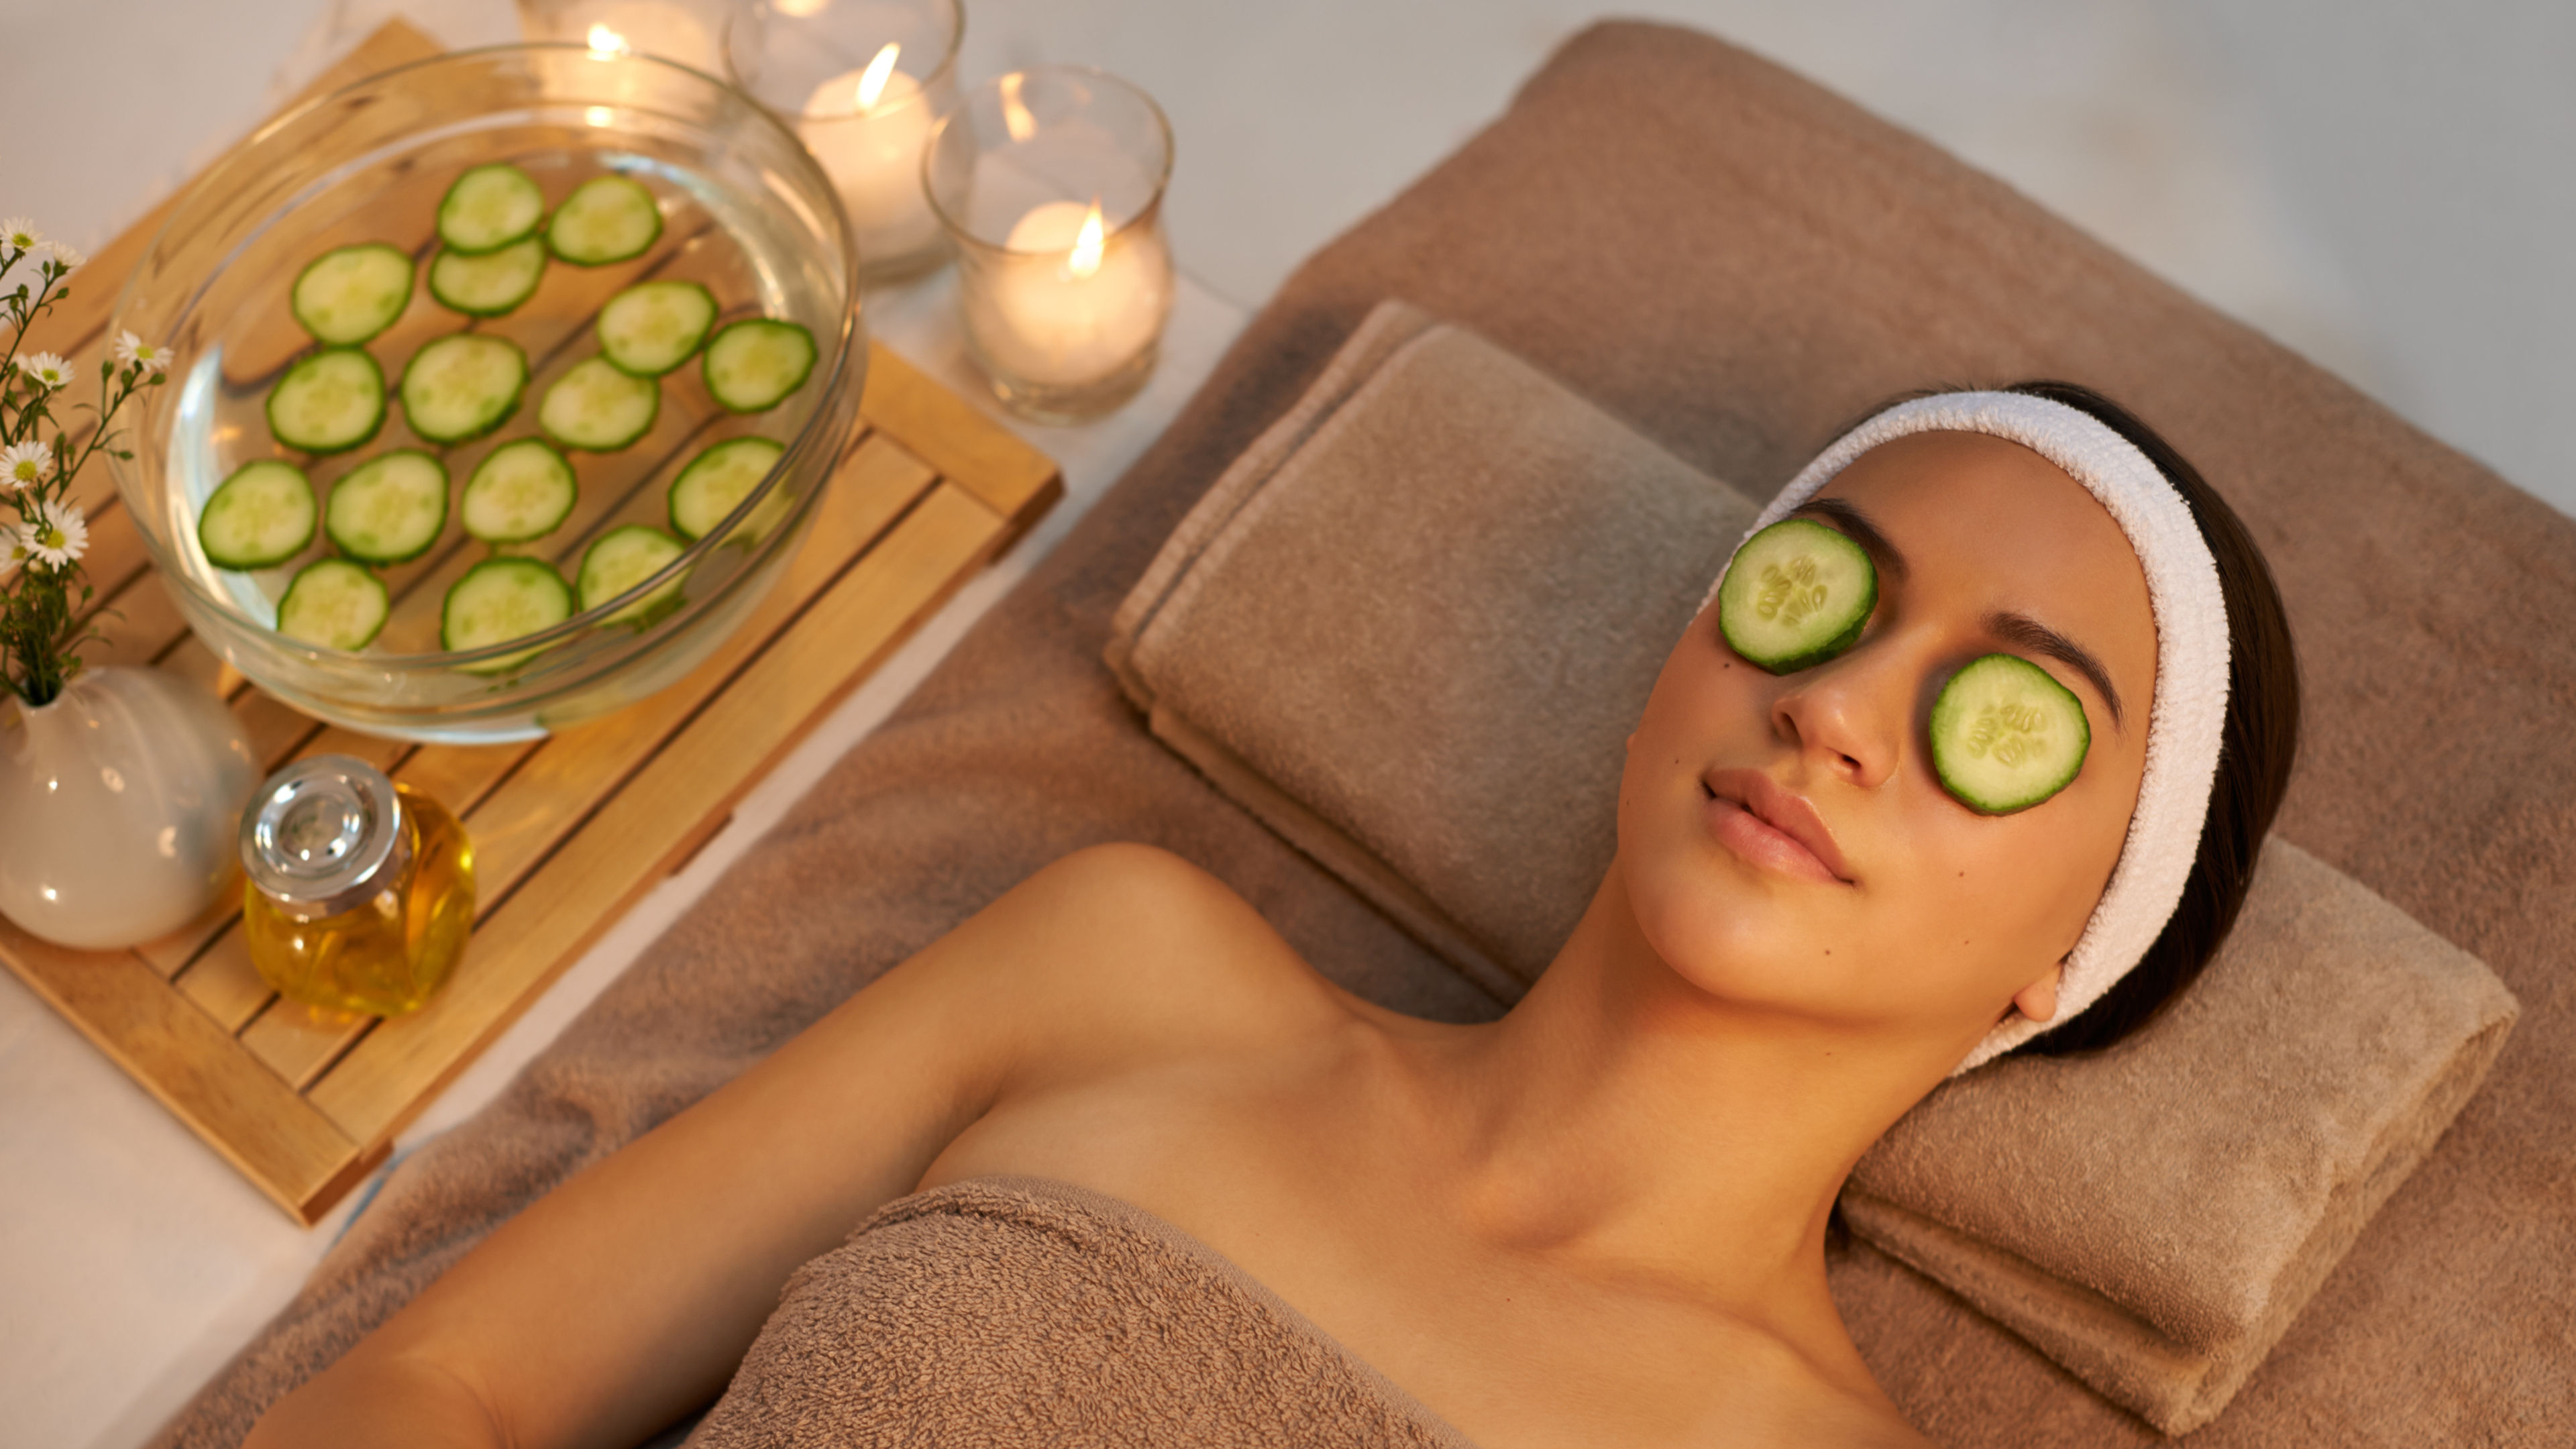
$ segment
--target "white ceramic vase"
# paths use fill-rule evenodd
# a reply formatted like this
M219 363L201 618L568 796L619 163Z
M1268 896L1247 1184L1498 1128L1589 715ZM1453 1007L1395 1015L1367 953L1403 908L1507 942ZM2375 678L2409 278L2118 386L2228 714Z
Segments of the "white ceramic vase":
M78 674L56 699L38 708L0 707L0 914L35 936L68 947L97 950L130 946L175 931L215 902L238 865L237 821L260 780L257 763L233 713L207 689L155 669L106 667Z

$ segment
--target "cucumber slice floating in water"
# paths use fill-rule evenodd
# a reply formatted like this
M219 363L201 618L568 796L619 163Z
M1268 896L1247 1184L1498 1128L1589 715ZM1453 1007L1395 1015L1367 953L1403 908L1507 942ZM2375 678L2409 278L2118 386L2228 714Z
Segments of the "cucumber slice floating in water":
M449 445L481 436L500 426L517 407L529 376L525 354L508 339L480 333L459 333L433 340L416 352L404 372L400 389L407 419L413 432L430 441Z
M437 215L437 231L444 246L459 254L472 255L496 251L534 235L544 217L544 196L533 179L514 165L499 163L474 167L461 174L443 197Z
M539 407L539 424L549 438L563 447L590 451L612 451L629 446L650 430L658 414L660 394L658 381L625 374L603 358L593 357L575 365L548 387Z
M402 563L425 553L444 529L448 508L448 478L444 467L430 454L414 449L400 449L372 459L339 480L332 488L325 514L325 529L334 547L354 558L378 564Z
M327 345L356 345L377 336L401 316L412 295L415 268L411 254L386 243L368 243L337 248L311 261L298 276L290 295L290 310L297 321L319 341Z
M658 238L662 228L661 214L650 190L625 176L602 176L583 183L564 201L546 227L546 242L555 256L573 265L596 266L627 260L643 254Z
M278 607L277 632L306 643L337 650L357 651L373 640L388 618L391 604L385 584L369 570L344 558L323 558L298 571Z
M597 316L596 329L604 356L618 369L637 376L658 377L675 369L697 351L714 322L719 309L713 296L702 284L686 281L655 281L628 288L610 300Z
M1876 571L1866 551L1850 537L1819 523L1793 517L1760 530L1738 550L1719 589L1720 627L1728 645L1747 660L1775 675L1812 666L1843 652L1856 641L1877 603Z
M670 489L668 507L672 529L685 539L698 540L713 530L762 482L783 452L782 446L771 439L752 437L719 442L696 457L675 477ZM784 489L774 489L737 531L735 538L749 543L763 536L787 505Z
M509 313L534 294L542 278L548 255L541 239L531 237L492 252L474 255L443 249L433 258L428 271L428 285L433 298L449 309L475 317L495 317Z
M274 567L294 557L310 544L317 526L318 510L310 481L300 469L278 460L259 460L245 464L224 480L201 509L197 530L199 542L209 561L223 569L250 571Z
M2015 656L1997 653L1980 657L1954 675L1936 698L1930 721L1932 755L1937 775L1946 791L1980 814L1999 815L2026 809L2050 798L2075 778L2089 750L2089 725L2078 697L2037 665Z
M578 487L574 470L562 455L542 439L528 438L504 444L485 457L465 483L459 502L462 526L470 536L489 543L518 543L540 538L558 528L577 503Z
M681 555L685 547L667 533L647 525L627 525L604 534L586 550L578 571L577 586L580 607L585 611L597 609L640 585ZM681 602L680 591L685 576L674 579L599 621L604 624L649 625Z
M485 648L547 629L572 617L574 593L552 566L538 560L521 557L494 557L475 564L448 589L442 605L441 645L450 652ZM463 667L469 672L490 673L509 669L531 657L533 650Z
M284 445L318 456L355 448L375 436L387 411L383 373L369 353L354 347L328 347L307 356L291 366L266 399L266 416L273 436Z
M753 317L726 325L707 343L702 368L706 388L719 404L736 413L765 412L803 385L815 363L818 349L809 331L798 324Z

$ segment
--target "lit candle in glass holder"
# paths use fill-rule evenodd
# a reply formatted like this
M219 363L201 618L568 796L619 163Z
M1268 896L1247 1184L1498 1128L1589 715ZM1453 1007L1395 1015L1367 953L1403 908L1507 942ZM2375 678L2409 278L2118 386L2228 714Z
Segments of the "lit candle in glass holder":
M633 52L673 61L710 72L720 65L718 38L723 7L719 0L556 0L521 0L522 27L532 39L575 41L604 53Z
M923 196L920 175L922 150L940 106L954 95L952 72L962 18L955 0L764 0L738 8L727 25L726 60L735 82L790 125L836 185L859 248L862 276L877 281L921 271L945 256L945 239Z
M1151 99L1131 85L1096 71L1070 67L1041 67L1006 75L969 93L934 132L925 171L932 206L958 246L960 305L968 348L1001 402L1027 417L1065 422L1095 416L1132 396L1151 373L1172 302L1174 274L1159 209L1172 158L1168 125Z

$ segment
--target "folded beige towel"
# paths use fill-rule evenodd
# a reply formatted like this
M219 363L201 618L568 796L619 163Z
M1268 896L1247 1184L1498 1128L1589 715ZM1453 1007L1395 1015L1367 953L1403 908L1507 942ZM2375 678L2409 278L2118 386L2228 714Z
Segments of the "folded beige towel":
M1159 1218L1115 1198L1049 1179L995 1175L899 1198L871 1217L842 1247L799 1268L724 1396L688 1440L689 1449L776 1449L783 1445L1132 1446L1472 1449L1464 1437L1214 1250Z
M1755 509L1476 335L1390 303L1375 312L1294 410L1241 456L1189 515L1121 607L1106 655L1156 733L1238 801L1375 902L1473 979L1509 999L1544 966L1585 905L1611 855L1621 749L1665 655ZM1998 1063L1937 1092L1861 1165L1847 1204L1854 1229L2004 1323L2104 1394L2171 1433L2202 1423L2221 1409L2485 1075L2516 1010L2494 974L2338 872L2275 839L2234 937L2181 1010L2099 1059Z

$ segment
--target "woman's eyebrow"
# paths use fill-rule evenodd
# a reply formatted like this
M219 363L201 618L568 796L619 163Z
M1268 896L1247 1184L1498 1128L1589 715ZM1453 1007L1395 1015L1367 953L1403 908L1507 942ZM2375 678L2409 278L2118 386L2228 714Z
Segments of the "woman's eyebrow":
M1907 564L1904 556L1861 510L1847 500L1836 497L1819 497L1810 499L1793 510L1790 516L1811 515L1831 521L1863 547L1879 571L1901 580L1907 575Z
M1988 616L1983 625L1989 634L2002 641L2058 660L2082 674L2104 699L2116 728L2124 728L2121 700L2107 673L2095 656L2078 644L2028 616L2010 611L1999 611Z

